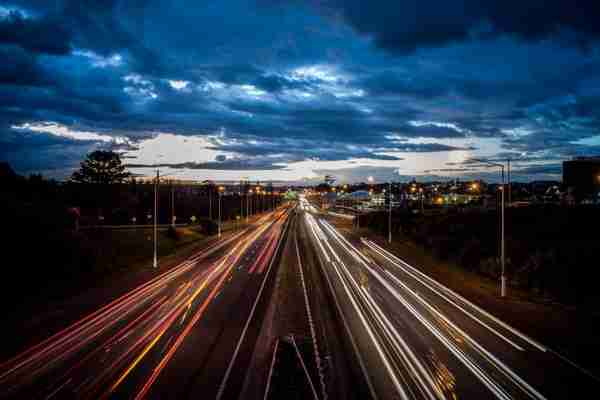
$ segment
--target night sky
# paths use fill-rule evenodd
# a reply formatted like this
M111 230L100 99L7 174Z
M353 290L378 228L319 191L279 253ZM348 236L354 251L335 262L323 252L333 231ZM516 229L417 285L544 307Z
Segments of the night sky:
M119 150L134 173L148 176L157 163L165 175L185 179L237 180L243 177L265 181L318 182L324 174L332 174L341 182L365 181L368 175L379 181L457 177L496 179L497 173L464 162L472 157L515 160L515 180L561 179L561 161L579 155L600 155L600 3L596 1L535 0L391 1L340 0L96 1L9 0L0 4L0 157L22 174L38 172L58 179L68 177L87 153L95 149Z

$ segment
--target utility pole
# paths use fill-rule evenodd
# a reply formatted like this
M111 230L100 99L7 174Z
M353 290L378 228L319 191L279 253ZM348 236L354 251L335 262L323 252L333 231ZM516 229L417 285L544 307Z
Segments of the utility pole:
M501 265L501 281L500 286L501 297L506 297L506 286L505 263L505 194L506 190L505 185L505 168L504 164L496 163L485 160L477 159L471 159L471 161L487 164L492 166L499 167L501 171L501 184L500 188L501 200L501 237L500 241Z
M209 184L208 188L209 194L209 219L212 220L212 188Z
M502 195L501 204L502 209L501 224L501 297L506 297L506 287L505 264L505 191L505 187L504 166L502 166L502 178L501 197Z
M223 187L219 187L218 194L219 194L218 199L218 238L222 237L221 236L221 197L222 193L221 188Z
M508 185L508 191L507 198L508 206L511 207L512 201L512 191L511 172L511 160L509 159L508 158L507 163L508 171L507 169Z
M159 171L157 168L156 175L155 187L154 196L154 230L153 228L154 234L154 244L153 267L158 269L157 252L157 243L158 239L157 234L157 221L158 217L157 213L158 207L157 208L158 198L159 173Z
M391 186L391 182L389 182L388 190L389 194L388 196L389 198L389 204L388 223L388 243L392 244L391 243L392 239L391 220L392 221L391 217L392 213L392 197Z
M174 183L172 179L171 181L171 225L174 229L175 227L175 210L174 191Z
M247 192L246 190L246 223L250 222L249 221L249 205L250 195L252 191L250 188Z
M239 192L240 200L240 219L243 218L243 195L242 195L244 190L243 187L243 182L244 181L240 180L240 188Z

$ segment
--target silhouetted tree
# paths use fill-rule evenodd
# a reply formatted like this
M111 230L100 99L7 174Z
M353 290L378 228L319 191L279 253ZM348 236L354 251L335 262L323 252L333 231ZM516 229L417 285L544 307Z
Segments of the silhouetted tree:
M72 174L71 181L77 183L108 184L121 183L131 175L126 171L118 153L110 151L97 150L89 154L85 160L81 163L81 168Z

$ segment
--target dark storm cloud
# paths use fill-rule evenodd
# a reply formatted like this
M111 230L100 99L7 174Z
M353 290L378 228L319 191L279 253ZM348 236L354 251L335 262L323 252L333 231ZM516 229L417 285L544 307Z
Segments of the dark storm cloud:
M548 164L544 164L530 165L520 168L518 168L514 171L518 174L530 175L551 174L559 175L562 174L562 163L550 163Z
M328 161L333 161L344 160L352 158L367 158L381 160L401 160L401 158L394 156L382 154L377 154L374 150L370 151L363 150L355 146L341 145L334 146L330 143L308 140L298 140L287 138L280 141L267 142L247 141L238 141L231 143L217 143L207 148L211 149L236 153L244 156L250 159L255 158L261 160L267 163L298 161L309 159ZM271 161L267 161L270 157Z
M0 62L0 84L6 85L23 86L36 86L49 83L47 77L37 63L36 57L23 49L15 46L0 47L0 60L10 60L10 62Z
M5 16L0 18L0 44L8 44L17 45L27 50L34 52L63 55L68 54L71 50L71 38L70 34L61 23L63 21L47 17L37 18L26 18L20 11L11 11Z
M265 160L256 160L246 159L242 160L230 159L231 160L204 162L200 163L190 162L168 164L170 163L158 164L141 164L131 163L127 164L127 168L162 168L167 167L171 169L210 170L237 170L241 171L250 170L278 170L286 168L280 165L275 165Z
M525 40L537 40L567 31L572 33L572 38L565 36L564 40L570 40L578 44L587 44L600 38L600 28L597 23L600 18L600 5L594 0L565 1L561 0L532 0L524 2L513 0L467 0L444 2L433 0L413 0L398 2L377 0L366 3L361 0L326 0L313 2L321 9L328 13L336 16L340 15L360 33L373 37L378 46L394 51L407 52L423 47L434 47L477 38L493 37L504 34L513 35Z
M25 131L16 132L6 126L0 126L0 160L9 162L14 169L22 173L56 169L73 168L77 167L82 158L90 151L98 146L98 142L71 139L44 133Z
M53 121L67 127L131 139L121 150L132 150L141 141L162 132L184 135L222 136L224 141L211 147L236 153L242 158L219 160L201 166L211 169L279 168L286 163L308 159L340 161L355 158L395 161L398 157L387 152L409 153L473 150L480 138L499 138L502 152L545 160L598 152L598 146L580 144L579 140L600 135L600 67L598 7L591 1L511 1L409 2L330 0L316 2L226 1L207 4L191 1L137 1L16 0L0 8L0 59L9 60L0 64L0 122L9 140L0 141L2 154L45 152L36 165L66 166L86 146L99 145L80 141L43 146L43 141L59 139L16 132L9 126ZM173 87L168 81L186 81L182 90ZM416 143L415 138L432 138L435 143ZM447 145L448 140L474 145ZM60 165L62 145L66 156Z
M231 143L224 143L217 141L208 149L231 152L250 158L255 158L264 160L270 158L272 163L310 160L334 161L365 158L374 160L391 161L399 161L404 158L388 154L381 154L387 151L406 153L442 152L473 149L469 147L459 147L436 143L404 143L388 144L384 147L364 149L354 144L350 145L339 142L335 143L312 140L303 140L287 138L281 140L268 142L255 140L245 141L238 140Z

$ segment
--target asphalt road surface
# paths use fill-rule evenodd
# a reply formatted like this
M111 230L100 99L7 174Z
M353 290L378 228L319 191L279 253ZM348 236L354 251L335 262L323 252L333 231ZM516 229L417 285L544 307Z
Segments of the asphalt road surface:
M385 248L365 238L353 242L344 236L302 198L299 207L305 230L310 233L305 236L318 254L321 271L340 309L340 315L354 344L348 351L353 352L371 397L381 399L533 399L598 398L599 382L542 344L530 338L471 303L388 252Z
M246 365L249 361L261 316L268 298L273 255L277 251L289 214L289 209L280 209L266 215L250 227L215 244L189 259L120 297L75 323L0 365L0 398L38 399L171 398L232 398L240 390Z
M218 400L240 398L257 346L262 326L271 303L277 268L290 268L299 279L302 294L292 307L304 321L305 343L302 369L285 367L279 373L303 372L310 383L310 399L531 399L596 398L600 382L544 345L530 338L440 284L370 240L345 237L302 197L297 208L282 208L261 218L252 226L212 244L208 248L132 290L33 347L0 364L0 398L37 399L139 399L143 398L172 399L208 398ZM300 398L300 390L276 384L299 380L274 380L271 393L287 393L287 397ZM268 387L267 367L252 378L265 380L256 387ZM287 351L275 365L282 365ZM273 398L266 389L264 398Z

